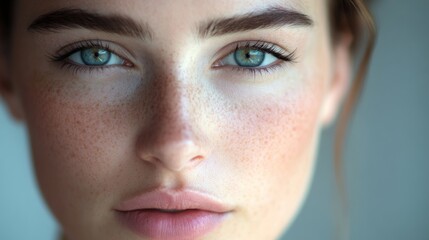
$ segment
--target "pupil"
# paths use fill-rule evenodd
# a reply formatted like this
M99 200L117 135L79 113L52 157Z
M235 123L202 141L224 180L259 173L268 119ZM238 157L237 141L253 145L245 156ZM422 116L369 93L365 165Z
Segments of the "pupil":
M81 51L81 58L84 64L89 65L100 65L98 66L104 65L109 62L111 56L110 52L104 49L98 48L89 48Z
M256 67L261 65L264 60L266 54L262 51L257 49L247 48L245 49L239 49L234 53L234 57L236 62L239 66L246 67Z

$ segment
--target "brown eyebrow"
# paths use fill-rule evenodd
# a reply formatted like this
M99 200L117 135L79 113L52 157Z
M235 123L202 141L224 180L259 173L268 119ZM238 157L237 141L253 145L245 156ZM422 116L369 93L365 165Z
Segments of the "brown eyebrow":
M74 9L64 8L59 10L53 11L42 15L32 22L27 29L30 31L43 32L56 32L63 29L84 28L146 39L151 39L153 34L149 26L136 23L132 18L116 14L110 15L102 15L97 13L93 13L80 9ZM257 12L253 12L228 18L216 19L208 21L199 25L198 30L199 36L203 38L217 36L232 33L266 28L281 27L285 25L302 26L310 26L314 23L307 15L293 10L280 7L273 7Z
M272 7L259 12L254 12L238 16L222 19L212 20L199 26L198 30L200 37L206 37L215 36L232 33L266 28L281 27L285 25L302 26L309 26L313 25L313 22L309 16L291 9L286 9L282 7Z
M111 15L103 15L95 13L91 13L81 9L74 9L64 8L40 16L29 25L28 30L30 31L45 32L56 32L63 29L83 28L102 31L112 33L145 39L151 39L152 33L148 26L139 24L129 17L115 14Z

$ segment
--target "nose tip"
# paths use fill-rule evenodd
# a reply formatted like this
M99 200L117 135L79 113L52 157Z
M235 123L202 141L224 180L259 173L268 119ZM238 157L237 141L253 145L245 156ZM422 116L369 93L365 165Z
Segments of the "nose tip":
M201 152L201 149L197 146L193 140L187 139L182 139L184 140L161 142L152 142L152 144L143 144L143 146L147 146L139 153L141 159L155 165L156 166L165 168L171 171L177 172L194 167L200 163L205 157Z

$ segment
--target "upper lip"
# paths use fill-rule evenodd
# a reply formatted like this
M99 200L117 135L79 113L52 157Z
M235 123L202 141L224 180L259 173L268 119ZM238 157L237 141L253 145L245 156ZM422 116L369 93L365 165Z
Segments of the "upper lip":
M156 189L136 196L121 202L115 209L122 212L131 211L152 209L167 210L183 210L194 209L219 213L223 213L231 211L232 207L222 203L214 197L204 193L188 189L182 190Z

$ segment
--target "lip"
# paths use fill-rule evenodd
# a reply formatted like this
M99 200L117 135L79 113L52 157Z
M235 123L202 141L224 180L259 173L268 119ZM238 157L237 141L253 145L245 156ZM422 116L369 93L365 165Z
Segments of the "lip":
M183 190L156 189L156 190L147 192L122 202L115 208L118 214L119 221L135 233L143 237L148 237L152 239L161 239L166 240L173 239L177 240L184 239L192 239L200 237L210 232L223 222L232 211L232 207L222 203L212 196L197 191L189 190Z

